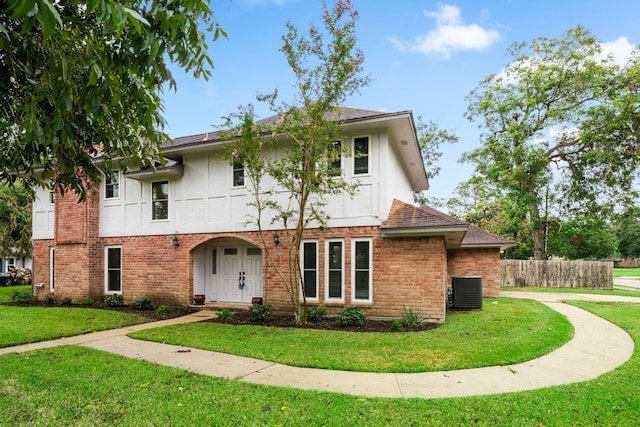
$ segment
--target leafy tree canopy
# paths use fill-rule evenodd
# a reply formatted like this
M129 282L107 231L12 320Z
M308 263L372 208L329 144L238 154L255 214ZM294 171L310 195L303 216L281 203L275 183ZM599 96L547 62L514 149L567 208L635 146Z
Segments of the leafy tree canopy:
M31 242L32 232L31 211L32 194L30 189L25 188L21 181L19 180L12 184L0 183L0 256L16 256L20 257L31 256L33 251Z
M613 203L633 195L632 185L638 165L640 118L640 58L636 50L625 67L618 66L613 59L602 54L601 45L589 31L580 26L568 31L562 39L539 38L529 43L516 43L507 50L512 60L501 73L488 76L469 95L466 117L472 121L479 121L483 130L481 147L464 155L463 160L474 163L478 174L496 185L515 207L511 211L514 221L531 221L535 259L546 259L545 240L546 212L540 211L549 190L557 203L554 207L556 211L572 212L571 217L578 214L596 216L610 209Z
M159 153L160 143L170 140L163 130L161 94L165 87L176 88L167 64L174 63L195 76L207 78L211 74L212 62L207 53L208 44L200 25L215 38L226 34L217 24L207 2L194 0L185 1L41 0L5 0L0 8L0 145L0 179L13 181L19 173L27 186L49 184L51 178L61 191L73 190L83 196L92 183L111 170L113 162L120 161L152 166Z

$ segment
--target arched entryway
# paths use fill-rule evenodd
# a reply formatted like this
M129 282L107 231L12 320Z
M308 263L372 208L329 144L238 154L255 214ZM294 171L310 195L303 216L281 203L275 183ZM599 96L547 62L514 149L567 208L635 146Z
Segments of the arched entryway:
M199 246L193 253L194 270L194 294L205 294L205 302L240 303L250 304L253 297L262 297L262 253L261 249L243 240L232 238L221 238L212 240Z

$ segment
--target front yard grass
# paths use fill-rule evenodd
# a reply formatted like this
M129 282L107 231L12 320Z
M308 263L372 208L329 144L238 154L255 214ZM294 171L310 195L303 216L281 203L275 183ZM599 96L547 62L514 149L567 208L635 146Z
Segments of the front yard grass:
M627 296L640 298L640 290L621 290L617 289L609 290L585 288L563 288L541 287L502 287L501 291L537 292L564 293L587 294L612 295L613 296Z
M0 287L0 303L10 302L11 293L16 292L31 292L33 288L29 285L21 285L19 286L14 286Z
M448 312L446 322L437 329L421 332L362 333L294 328L281 328L204 323L177 325L147 330L129 334L132 338L149 340L260 359L293 366L354 371L379 372L426 372L518 363L541 356L567 342L573 336L573 328L564 316L535 301L503 298L498 300L485 298L482 311L467 312L455 311Z
M148 319L141 317L108 310L81 308L55 307L28 307L0 305L0 347L4 347L77 335L104 330L123 327L146 322Z
M62 347L20 354L0 355L0 425L61 425L130 426L147 425L286 426L309 425L338 426L352 425L365 426L570 426L621 426L640 425L640 348L640 320L638 304L574 303L615 323L630 333L636 343L636 350L631 360L612 372L591 381L525 392L452 399L395 399L365 398L335 393L309 391L256 385L204 376L80 347Z
M640 268L614 268L613 271L613 277L640 277Z

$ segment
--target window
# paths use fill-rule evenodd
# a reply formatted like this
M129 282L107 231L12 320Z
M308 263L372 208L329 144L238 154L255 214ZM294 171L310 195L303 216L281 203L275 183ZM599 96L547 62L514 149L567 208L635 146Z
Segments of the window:
M49 281L50 291L54 293L55 287L55 247L50 247L49 254L50 255L49 260Z
M343 300L343 272L344 268L343 247L343 241L327 241L326 252L327 261L326 282L327 291L326 292L326 298L330 300Z
M330 176L340 176L342 167L341 162L342 153L341 150L341 141L336 141L329 145L329 148L327 152L328 157L329 173Z
M301 256L302 264L302 272L305 296L308 299L318 299L318 245L316 241L306 241L302 243L302 252Z
M119 198L119 175L120 177L119 171L114 171L111 176L106 178L105 183L105 198L108 199L115 198Z
M105 285L107 293L120 293L122 290L122 256L121 258L122 251L121 247L105 247Z
M55 200L55 184L54 180L50 180L49 185L49 202L50 204L54 204Z
M371 301L371 292L372 276L371 272L372 268L371 263L372 258L371 253L371 239L354 239L352 247L352 271L353 301Z
M152 182L152 220L168 220L169 196L169 186L168 181L164 181L160 182Z
M244 167L243 163L238 161L233 163L232 172L233 170L233 186L236 187L240 187L245 185L244 182Z
M369 174L369 136L361 137L354 138L354 175L363 174Z

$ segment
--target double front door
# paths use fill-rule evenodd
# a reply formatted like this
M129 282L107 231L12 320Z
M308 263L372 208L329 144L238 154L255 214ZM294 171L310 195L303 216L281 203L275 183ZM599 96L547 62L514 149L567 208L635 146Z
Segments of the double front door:
M207 301L234 303L245 303L250 304L253 297L262 297L262 253L260 249L248 244L236 242L227 244L223 243L213 243L208 245L206 250L207 254L205 258L208 265L204 286Z

